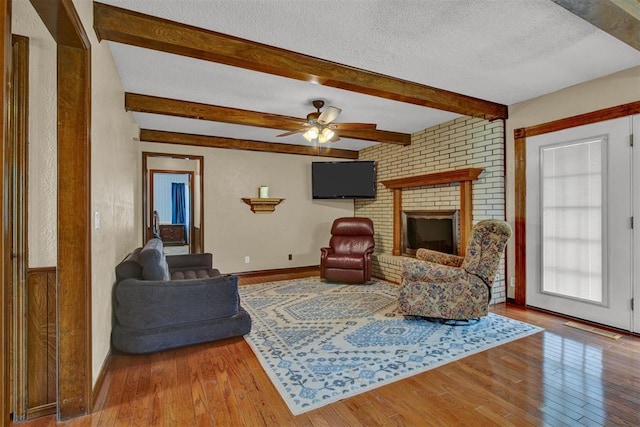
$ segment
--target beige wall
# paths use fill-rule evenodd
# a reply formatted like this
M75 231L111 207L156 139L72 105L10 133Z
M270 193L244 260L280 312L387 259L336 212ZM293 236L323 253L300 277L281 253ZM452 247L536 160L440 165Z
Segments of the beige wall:
M141 225L138 220L140 207L138 202L140 169L137 143L133 139L136 134L132 115L124 111L124 91L107 42L99 43L93 30L93 3L89 0L73 0L91 44L92 101L91 110L91 169L92 255L92 340L93 380L94 384L110 349L110 336L112 323L111 306L111 293L115 279L114 266L140 243Z
M92 203L91 207L92 231L92 351L93 381L95 381L110 349L111 317L111 290L115 279L114 267L141 239L141 227L139 218L139 178L138 146L132 142L134 126L132 116L124 111L124 92L110 52L106 43L99 44L93 31L92 2L88 0L73 0L91 44L92 100L91 133ZM12 14L13 32L30 38L29 119L29 170L28 233L29 267L55 266L57 262L57 215L66 213L57 211L57 166L56 162L57 140L56 91L56 44L28 0L14 0ZM94 222L96 212L100 219L98 228Z
M568 88L537 98L509 106L509 118L506 123L507 182L507 220L514 226L515 189L514 172L514 140L513 131L519 128L531 126L584 113L640 100L640 66L620 72L598 79ZM508 273L510 277L515 275L515 248L513 242L508 246ZM513 297L514 287L508 286L508 297Z
M204 155L204 213L203 226L205 231L204 250L213 254L215 268L228 273L319 265L320 248L328 243L333 219L343 216L354 216L353 200L312 200L311 195L311 162L331 160L327 158L234 150L180 146L155 143L141 143L141 151L195 155ZM257 197L260 185L270 186L270 197L286 199L270 214L254 214L241 199L247 197ZM250 256L250 263L244 263L245 256ZM294 257L288 261L289 253Z
M57 205L56 200L57 188L56 99L56 43L31 5L28 0L13 0L12 29L13 34L29 37L29 123L28 220L28 268L56 266L57 254Z

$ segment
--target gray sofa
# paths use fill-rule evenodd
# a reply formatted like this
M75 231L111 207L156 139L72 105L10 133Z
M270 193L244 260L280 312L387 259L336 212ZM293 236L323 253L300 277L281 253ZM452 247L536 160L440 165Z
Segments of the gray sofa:
M153 238L142 248L137 248L116 266L116 282L113 295L113 305L114 325L112 331L112 343L114 348L127 353L145 353L244 335L251 330L251 319L248 313L241 307L236 276L222 274L216 269L212 269L212 254L197 254L165 256L161 239Z

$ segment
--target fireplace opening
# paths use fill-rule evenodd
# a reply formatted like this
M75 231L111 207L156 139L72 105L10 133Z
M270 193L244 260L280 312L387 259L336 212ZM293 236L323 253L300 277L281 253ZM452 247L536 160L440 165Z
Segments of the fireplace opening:
M402 220L403 242L403 254L411 256L415 256L417 249L422 248L430 249L454 255L458 255L458 236L459 232L458 219L458 210L440 210L436 211L403 211Z

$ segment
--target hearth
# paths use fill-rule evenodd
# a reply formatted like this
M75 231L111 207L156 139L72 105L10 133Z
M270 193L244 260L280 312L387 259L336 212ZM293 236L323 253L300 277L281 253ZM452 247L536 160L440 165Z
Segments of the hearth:
M458 243L459 227L458 222L459 210L440 210L436 211L402 211L402 243L404 255L414 256L418 248L425 248L456 255L458 254Z

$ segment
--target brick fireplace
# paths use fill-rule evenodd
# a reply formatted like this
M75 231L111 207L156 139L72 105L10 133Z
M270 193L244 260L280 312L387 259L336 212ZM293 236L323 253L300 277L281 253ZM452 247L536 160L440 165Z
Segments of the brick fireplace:
M398 146L391 144L379 144L360 151L359 160L376 160L378 179L377 198L373 200L355 200L355 214L373 219L375 228L376 250L372 266L373 275L397 283L401 281L402 264L407 258L402 255L393 255L394 243L394 195L396 191L385 187L381 182L409 176L416 176L463 168L476 167L485 169L472 186L472 217L474 222L485 219L504 219L506 210L504 193L505 189L505 167L504 124L500 121L489 122L480 118L460 117L451 121L413 133L410 146ZM423 211L458 210L461 206L459 182L401 189L402 210ZM493 287L493 300L497 302L504 301L506 297L504 265Z

